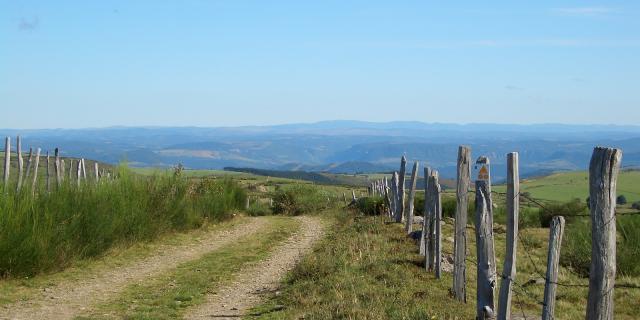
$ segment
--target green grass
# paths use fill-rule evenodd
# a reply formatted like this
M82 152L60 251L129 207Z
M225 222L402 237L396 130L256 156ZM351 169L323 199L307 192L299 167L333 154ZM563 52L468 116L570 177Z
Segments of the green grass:
M548 200L565 202L577 198L583 201L589 196L589 190L588 173L584 171L569 172L557 173L543 177L523 180L521 183L521 192L529 192L533 198ZM640 171L621 171L618 178L617 191L617 195L625 195L629 203L640 201ZM506 192L506 186L494 186L495 191L502 192Z
M337 215L333 230L287 277L279 294L253 310L250 318L271 319L394 319L426 319L432 317L439 319L457 318L462 319L471 319L475 317L475 289L476 269L472 262L467 263L467 303L460 303L451 298L449 291L452 281L452 275L446 272L440 280L424 270L423 260L417 253L417 243L404 235L401 224L385 224L381 217L366 217L342 212ZM516 282L522 284L539 277L537 271L544 272L546 264L548 229L530 228L521 231L522 242L518 244L518 260ZM587 288L575 287L558 287L556 318L561 319L584 318ZM513 312L521 315L523 311L529 319L540 315L544 284L532 284L523 289L518 287L513 299ZM636 303L640 300L640 290L615 289L616 319L635 319L640 311ZM495 236L495 247L497 255L498 274L502 269L505 246L505 234L498 227ZM561 266L559 282L586 285L589 280L579 276L570 269ZM443 252L451 253L453 244L446 239L452 236L451 220L447 219L443 229ZM472 229L468 229L468 239L469 261L475 261L475 237ZM621 277L617 283L640 284L640 277Z
M95 259L77 259L70 262L68 267L62 271L53 273L40 274L34 277L24 277L0 280L0 305L4 305L22 300L29 300L34 298L44 287L53 286L58 283L94 277L104 272L145 259L151 256L159 254L159 250L165 250L169 247L189 245L211 232L219 232L230 229L247 222L247 218L240 216L233 219L213 224L205 224L201 228L180 232L163 234L153 241L139 242L131 245L124 243L112 247L99 258Z
M5 277L29 276L40 273L62 270L74 260L99 256L113 246L151 240L165 233L200 227L205 221L219 221L231 217L232 211L244 205L245 194L242 188L230 180L202 180L195 183L181 177L165 176L142 177L130 173L124 166L118 170L119 179L98 184L92 183L83 184L79 189L74 183L65 183L61 188L50 193L46 193L42 183L34 196L31 192L15 193L13 188L0 193L0 276Z
M232 281L234 273L241 269L259 261L268 256L273 248L291 236L299 227L299 222L291 218L283 217L269 217L269 226L255 234L245 237L231 245L210 253L198 260L185 263L170 272L140 284L134 284L130 286L116 299L98 307L93 314L82 318L98 319L109 318L142 319L180 319L187 307L198 305L205 301L206 295L221 285Z

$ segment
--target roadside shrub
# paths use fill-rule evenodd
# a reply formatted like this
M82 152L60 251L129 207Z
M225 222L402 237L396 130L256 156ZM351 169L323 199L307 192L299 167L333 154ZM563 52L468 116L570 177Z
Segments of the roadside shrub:
M540 226L543 227L548 228L552 219L554 215L559 215L563 216L568 223L574 220L575 216L588 213L587 210L587 206L578 199L571 200L573 201L562 203L553 203L545 205L546 210L541 208L539 216L540 222Z
M299 215L309 213L317 212L328 208L331 204L329 199L331 195L327 192L313 185L303 184L295 184L278 188L275 193L273 199L273 212L277 214Z
M627 204L627 200L625 196L624 195L621 195L617 196L616 200L616 204L619 205L623 205Z
M272 212L271 208L267 204L257 201L255 202L250 204L249 208L246 211L249 216L264 216L272 214Z
M618 216L616 219L616 225L618 234L616 254L617 272L622 275L635 276L640 275L640 265L636 262L640 261L640 234L636 231L640 229L640 217L631 215L632 216ZM568 226L564 238L561 259L561 263L572 268L577 272L586 277L589 273L589 269L591 261L591 224L589 218L584 218L576 221Z
M640 201L636 201L638 202L634 202L631 207L636 210L640 210Z
M126 245L140 241L148 241L164 233L201 226L206 220L217 221L229 218L232 211L241 207L245 196L243 189L232 180L204 180L194 183L178 175L169 175L145 177L132 174L126 167L118 167L117 179L99 184L87 183L78 188L75 183L67 180L60 189L47 193L42 184L34 197L31 192L0 194L0 277L21 276L62 269L75 260L98 256L115 245Z
M362 213L366 215L379 215L382 213L384 206L384 198L377 196L367 197L358 198L356 202L356 208Z

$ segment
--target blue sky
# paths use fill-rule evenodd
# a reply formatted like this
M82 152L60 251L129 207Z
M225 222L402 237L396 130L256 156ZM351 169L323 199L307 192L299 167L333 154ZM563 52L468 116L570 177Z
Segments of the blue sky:
M640 117L640 1L522 1L450 3L439 1L250 1L246 0L198 1L56 1L0 0L0 108L0 128L96 127L118 125L223 126L301 122L340 119L377 121L414 120L429 122L566 123L638 124Z

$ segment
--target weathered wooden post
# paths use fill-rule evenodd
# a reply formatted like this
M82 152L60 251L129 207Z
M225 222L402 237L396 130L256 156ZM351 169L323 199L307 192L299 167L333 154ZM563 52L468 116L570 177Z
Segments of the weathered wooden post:
M81 180L82 166L81 161L79 158L77 161L76 176L77 180L76 180L78 188L79 186L80 188Z
M436 198L437 194L438 172L439 171L431 169L428 183L429 187L429 206L427 210L428 214L428 224L429 224L427 236L427 241L428 247L427 252L428 266L429 270L434 270L436 267L436 252L437 248L436 239L436 230L437 202Z
M418 173L419 163L418 161L415 161L413 166L411 179L410 184L410 189L408 203L408 209L406 210L405 225L405 230L407 234L412 233L414 208L414 202L416 190L416 185Z
M614 288L616 272L616 219L615 215L617 179L619 171L622 154L620 149L596 147L593 152L589 168L590 202L592 245L591 262L589 276L589 287L586 320L596 320L613 319L614 303Z
M32 193L35 194L37 186L38 171L39 163L40 158L41 148L37 148L34 164L33 170L32 187Z
M33 149L31 146L29 149L29 156L28 158L26 172L24 178L27 179L29 178L31 170L33 158Z
M86 182L87 176L85 164L85 159L83 158L81 159L82 173L82 177L85 182Z
M423 222L420 243L420 247L419 251L420 255L427 256L427 252L428 246L427 240L429 239L428 234L430 229L429 226L429 216L428 212L429 208L429 178L431 174L431 169L428 167L424 167L424 195ZM425 259L425 265L428 270L428 259Z
M250 207L250 198L248 195L246 198L245 206L245 210L248 210Z
M517 152L507 153L507 193L506 197L507 217L506 246L506 252L503 267L502 279L499 296L498 311L498 320L504 320L511 319L512 286L516 275L516 251L518 235L519 199L520 186L519 185L519 165Z
M48 193L51 191L50 182L50 155L48 150L46 153L46 189Z
M16 146L18 165L18 179L16 188L16 192L18 192L21 190L23 182L24 165L24 161L22 155L21 141L21 137L17 135L16 142Z
M99 182L100 177L99 176L99 166L98 162L94 162L94 169L95 179L96 183ZM344 197L344 192L343 195Z
M477 319L495 319L495 302L496 270L494 246L493 233L493 214L489 160L487 157L481 156L476 160L476 167L478 174L475 183L476 204L475 217L475 222L477 250Z
M61 182L64 181L66 174L66 168L64 159L62 159L60 160L61 164Z
M398 183L399 203L399 211L396 217L396 222L401 223L405 216L405 187L406 165L406 157L402 156L401 160L401 164Z
M73 159L69 159L70 164L69 167L69 172L68 176L69 180L69 183L71 183L73 177L73 173L74 161Z
M465 146L460 146L458 150L457 165L457 179L455 225L454 240L454 255L453 290L454 297L458 300L466 303L466 261L467 243L466 230L468 210L468 193L470 186L470 177L471 151L469 147Z
M392 200L392 214L391 218L395 221L399 220L398 219L397 214L398 216L398 208L399 204L398 195L398 173L394 171L391 182Z
M548 253L547 268L546 279L544 293L542 320L553 320L554 318L556 291L558 281L559 259L565 221L562 216L555 216L552 220L550 229Z
M438 171L433 170L432 173L433 179L433 183L431 186L432 190L433 210L434 232L435 230L434 244L435 244L433 253L435 262L435 274L437 279L441 278L442 269L441 265L442 257L442 252L441 241L442 235L441 228L442 216L441 193L441 187L439 183L439 176Z
M4 166L4 170L3 177L5 192L7 192L10 170L10 154L11 156L10 149L10 137L6 137L5 142Z
M356 197L355 190L352 190L352 201L355 203L357 199Z
M55 160L54 164L55 168L56 178L57 187L60 188L62 180L61 181L62 174L61 167L61 163L63 167L64 163L62 161L62 164L60 158L59 153L59 149L55 148L54 152Z

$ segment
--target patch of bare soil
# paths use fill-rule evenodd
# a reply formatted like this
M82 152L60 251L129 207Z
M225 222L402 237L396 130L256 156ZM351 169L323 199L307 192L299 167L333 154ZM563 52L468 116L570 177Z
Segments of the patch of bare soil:
M181 263L197 259L210 252L225 246L244 236L255 233L268 223L264 218L252 218L248 223L244 223L229 230L211 232L187 245L161 247L156 255L99 274L85 275L81 278L56 284L42 289L40 295L34 299L0 307L0 319L69 319L88 310L94 305L107 301L115 296L130 284L144 281L176 267Z
M303 256L310 251L314 243L324 235L324 226L319 218L315 217L302 216L296 218L302 222L301 229L284 243L275 249L268 259L244 270L240 270L232 283L226 285L207 297L207 302L192 309L186 314L185 319L236 319L243 316L250 308L260 303L265 293L276 290L281 280L288 271L292 269Z

